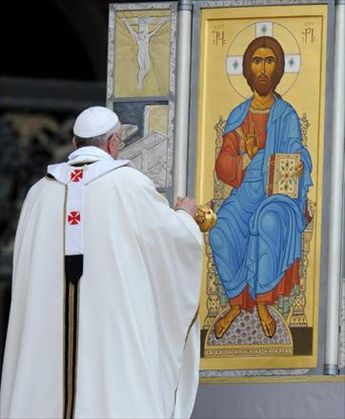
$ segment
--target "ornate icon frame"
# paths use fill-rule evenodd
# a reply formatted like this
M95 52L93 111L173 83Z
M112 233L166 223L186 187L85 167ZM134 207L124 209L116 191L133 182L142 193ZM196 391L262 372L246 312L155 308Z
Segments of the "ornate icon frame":
M314 284L314 309L313 313L315 324L311 341L311 355L291 356L291 346L279 349L286 352L286 358L274 355L270 351L260 354L260 349L265 352L265 348L248 348L243 347L241 356L236 356L236 348L228 348L232 353L230 357L224 356L216 349L205 357L207 331L202 330L201 351L201 376L211 376L256 375L260 373L278 375L304 374L308 373L320 374L320 366L324 351L324 335L325 305L319 303L325 298L326 288L327 256L328 241L326 232L328 224L329 192L324 186L329 182L330 174L328 170L330 158L329 143L331 128L330 106L332 99L331 89L332 85L332 67L333 35L331 29L334 18L334 4L330 1L309 0L303 1L234 1L194 1L193 31L192 92L198 92L191 96L191 115L188 182L188 193L194 195L203 202L209 198L201 181L205 167L205 155L210 151L204 149L200 131L200 111L205 90L201 84L206 80L202 79L203 51L203 35L201 26L205 15L212 16L212 11L216 11L221 8L223 12L222 19L241 19L238 10L245 10L244 15L249 19L265 20L264 16L270 16L274 20L274 10L279 11L278 15L288 17L287 13L281 13L284 8L297 5L303 8L305 16L313 15L313 8L324 5L327 10L327 43L323 51L324 69L324 95L323 99L324 113L321 121L327 136L322 135L322 153L318 157L318 190L324 192L318 195L318 215L320 223L322 218L322 227L317 227L317 241L312 245L318 250L316 277ZM207 283L207 264L210 264L210 249L206 235L205 242L206 255L204 259L204 278L201 302L201 324L205 326L205 306L214 308L216 297L205 299ZM214 130L215 152L221 147L223 119L214 120ZM306 137L309 123L307 115L301 115L302 133ZM225 186L215 179L215 192L219 197L224 191ZM220 284L210 281L207 286L216 295ZM304 315L295 317L296 326L301 326L303 322L298 325ZM306 231L306 237L311 239L312 232ZM222 42L222 34L218 34L218 42ZM261 13L257 13L260 5ZM203 118L206 110L203 108ZM268 8L264 6L278 6Z

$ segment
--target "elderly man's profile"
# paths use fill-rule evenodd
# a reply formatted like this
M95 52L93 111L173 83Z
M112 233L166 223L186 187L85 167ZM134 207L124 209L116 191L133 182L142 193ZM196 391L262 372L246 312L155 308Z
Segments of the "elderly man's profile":
M232 187L231 193L223 202L218 212L218 221L216 227L210 231L210 243L218 275L231 308L215 322L215 334L218 339L222 338L242 310L252 311L256 306L263 332L268 337L273 337L276 331L276 322L270 313L269 306L274 304L280 295L290 295L294 286L299 283L299 268L302 244L301 236L310 219L310 215L307 209L307 192L312 183L311 178L312 162L308 151L303 145L298 115L292 106L281 98L275 90L284 74L284 52L278 41L274 37L263 36L255 39L248 45L243 58L243 74L254 95L233 109L226 123L223 134L223 143L216 161L216 173L221 181ZM266 192L269 179L269 164L277 153L292 155L298 155L298 162L292 175L297 179L298 193L295 198L283 193L270 194Z

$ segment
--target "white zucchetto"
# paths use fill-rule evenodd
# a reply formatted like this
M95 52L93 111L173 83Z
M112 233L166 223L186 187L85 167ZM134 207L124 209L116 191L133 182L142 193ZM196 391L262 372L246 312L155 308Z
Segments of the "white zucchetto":
M112 111L106 107L98 106L95 106L88 108L81 112L76 119L73 128L73 133L77 136L83 138L89 138L97 136L104 134L110 130L115 127L119 120L117 115Z

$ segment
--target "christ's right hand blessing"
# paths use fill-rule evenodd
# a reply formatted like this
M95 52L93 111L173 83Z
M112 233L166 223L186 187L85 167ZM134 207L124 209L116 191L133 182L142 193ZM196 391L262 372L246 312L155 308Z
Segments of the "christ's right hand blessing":
M254 158L258 151L258 138L255 132L255 128L254 123L252 120L250 123L249 129L249 133L246 135L245 140L246 151L248 155L251 160Z

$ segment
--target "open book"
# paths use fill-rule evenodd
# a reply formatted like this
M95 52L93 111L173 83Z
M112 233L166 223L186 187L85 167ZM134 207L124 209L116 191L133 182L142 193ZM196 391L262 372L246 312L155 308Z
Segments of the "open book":
M283 194L293 198L298 198L299 177L294 174L297 166L300 161L300 154L291 154L277 153L270 156L268 174L267 195L279 194Z

